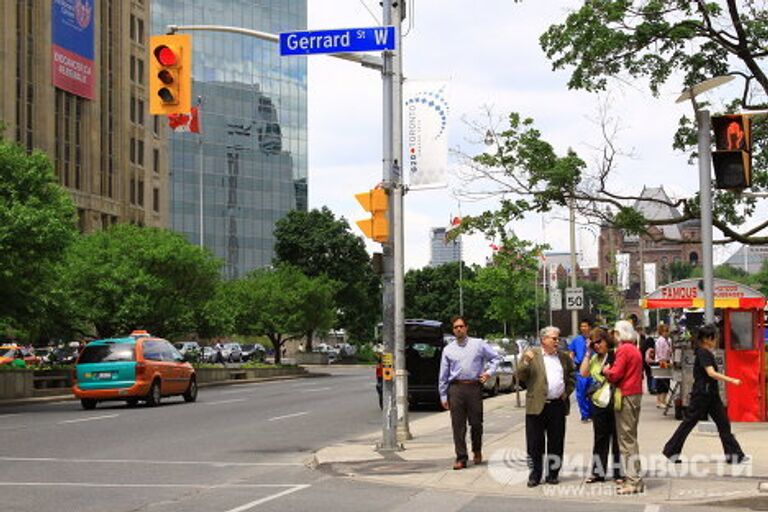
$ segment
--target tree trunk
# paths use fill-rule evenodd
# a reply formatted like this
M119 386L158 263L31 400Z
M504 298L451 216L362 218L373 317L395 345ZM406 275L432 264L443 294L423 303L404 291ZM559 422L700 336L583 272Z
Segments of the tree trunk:
M277 334L270 334L268 336L274 348L274 362L276 365L281 364L282 354L282 347L285 340L281 340L281 335Z
M305 351L308 353L312 352L313 348L312 347L312 341L314 330L310 329L310 330L306 331L305 336L306 336Z

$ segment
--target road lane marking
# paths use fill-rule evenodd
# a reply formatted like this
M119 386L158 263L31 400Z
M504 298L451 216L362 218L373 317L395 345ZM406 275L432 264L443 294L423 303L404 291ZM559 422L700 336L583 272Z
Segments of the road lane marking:
M300 412L286 415L269 418L268 421L277 421L283 419L301 416L309 413L309 411L303 411L305 412Z
M318 388L314 388L302 389L299 391L303 393L308 392L313 392L331 390L332 388L330 387L322 387Z
M244 512L253 508L259 505L310 487L308 484L302 484L300 485L296 485L291 488L285 490L258 500L253 501L227 511L225 512Z
M237 398L235 399L230 399L211 402L201 402L202 404L207 405L217 405L234 403L246 401L249 399L245 398Z
M164 465L205 465L217 467L257 467L280 466L304 466L304 462L271 462L267 463L251 462L202 461L175 461L153 460L115 459L74 459L52 458L14 457L0 457L0 461L13 462L44 462L49 463L53 462L68 463L86 463L91 464L95 463L114 464L131 464Z
M284 491L259 500L262 503L283 495L309 487L309 484L200 484L176 484L140 483L136 484L120 483L69 482L6 482L0 481L0 487L23 486L31 487L46 486L75 487L108 488L184 488L207 489L238 488L289 488ZM233 512L236 510L248 510L239 508L227 512ZM252 502L255 504L247 504L252 507L259 503Z
M119 414L113 414L109 415L95 416L92 417L82 418L71 420L65 420L56 423L58 424L67 424L78 423L97 420L114 418L119 416Z
M238 389L229 390L221 391L217 394L224 395L235 394L248 393L253 392L252 386L244 385L237 385Z

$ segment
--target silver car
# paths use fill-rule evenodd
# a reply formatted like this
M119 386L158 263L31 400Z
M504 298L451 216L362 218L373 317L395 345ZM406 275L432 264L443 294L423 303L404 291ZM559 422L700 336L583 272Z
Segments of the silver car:
M222 348L221 352L221 356L224 361L231 362L242 362L242 349L239 343L225 343Z

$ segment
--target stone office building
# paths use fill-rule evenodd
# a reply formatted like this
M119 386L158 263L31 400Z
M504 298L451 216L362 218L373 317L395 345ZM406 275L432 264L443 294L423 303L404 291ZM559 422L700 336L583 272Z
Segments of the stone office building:
M615 286L623 296L626 314L634 313L641 315L638 299L645 293L652 291L654 284L643 273L644 265L649 264L655 271L655 284L659 286L667 283L671 280L670 267L673 263L688 263L695 266L701 264L700 223L698 219L682 221L680 223L650 227L648 235L632 235L606 225L601 226L599 238L598 269L599 282L611 286ZM663 187L653 188L644 187L639 199L633 206L648 219L656 220L682 218L680 212L664 203L671 203ZM624 270L628 275L622 285L616 262L621 259L616 255L628 255L628 264Z
M121 222L152 226L169 226L168 175L164 122L147 114L147 45L150 23L150 0L4 0L0 24L0 67L7 74L0 82L0 120L5 127L3 136L29 150L41 150L51 158L59 183L70 192L77 206L79 228L83 233Z

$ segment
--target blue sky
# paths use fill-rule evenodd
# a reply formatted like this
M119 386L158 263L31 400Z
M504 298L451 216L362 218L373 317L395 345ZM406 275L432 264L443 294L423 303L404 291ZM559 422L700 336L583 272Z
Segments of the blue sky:
M417 0L404 25L404 75L412 79L448 80L451 109L449 147L472 155L485 149L465 121L481 121L486 107L499 117L515 111L534 119L543 136L562 154L571 146L591 165L596 156L593 148L601 143L596 122L599 99L596 95L567 89L568 72L553 72L538 44L539 35L551 24L563 20L567 11L583 2L572 0L525 1L519 4L506 0L485 0L473 4L462 0ZM348 62L324 56L309 57L309 207L326 206L351 222L366 217L353 196L372 187L382 178L382 90L380 73ZM644 186L664 186L670 195L689 194L698 187L698 170L688 165L685 156L672 150L671 142L679 117L692 111L689 103L675 104L681 85L672 80L656 99L639 83L613 83L609 92L611 115L619 119L620 131L617 143L634 157L621 159L613 179L615 188L635 193ZM420 268L429 262L429 227L446 226L451 216L458 214L462 185L456 177L458 161L449 157L449 189L413 192L406 195L405 250L406 268ZM375 26L382 17L378 0L309 0L309 30ZM568 251L566 212L554 212L543 219L534 214L512 227L520 237L550 244L554 250ZM465 261L481 264L491 252L489 239L477 235L465 237ZM579 228L577 245L582 253L584 266L596 262L594 228ZM495 205L493 201L474 203L461 201L462 214L478 213ZM716 249L715 260L723 260L731 250ZM369 243L369 250L378 249L379 244Z

